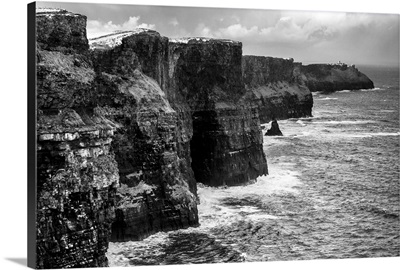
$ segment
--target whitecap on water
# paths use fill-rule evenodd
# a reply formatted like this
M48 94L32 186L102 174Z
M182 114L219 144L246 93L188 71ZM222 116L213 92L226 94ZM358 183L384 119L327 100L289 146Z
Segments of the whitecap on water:
M387 89L376 87L378 88L368 89L361 89L360 91L364 92L371 91L385 90Z
M266 212L265 209L260 208L263 202L268 202L268 197L273 194L288 193L299 193L297 188L301 183L298 172L287 169L285 168L294 168L294 164L284 163L278 165L270 164L269 169L270 174L258 177L256 182L251 185L220 188L203 186L198 186L198 193L200 200L198 207L199 213L199 219L201 223L200 229L212 228L231 224L241 219L247 219L249 218L257 220L262 219L276 219L277 217Z
M390 112L388 113L392 112L396 112L396 110L380 110L380 112Z
M379 136L399 136L400 134L400 132L396 132L392 133L388 132L379 132L375 133L369 133L351 134L347 134L346 137L359 138L363 138Z
M363 124L376 123L376 121L362 120L358 120L354 121L348 120L337 121L331 120L333 121L315 121L312 123L319 124L337 125L352 125Z
M339 98L324 97L326 98L314 99L315 100L336 100Z
M296 123L302 126L306 126L306 124L303 124L305 123L301 120L297 120L299 121L296 121Z

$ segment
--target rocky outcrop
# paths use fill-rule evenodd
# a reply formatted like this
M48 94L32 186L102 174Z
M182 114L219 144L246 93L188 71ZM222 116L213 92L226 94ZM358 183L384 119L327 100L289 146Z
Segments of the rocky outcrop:
M218 40L202 38L172 39L169 45L169 89L176 89L176 93L186 101L192 113L193 129L193 137L191 141L191 147L192 167L197 181L211 186L234 185L246 183L250 180L267 173L266 159L262 147L262 136L257 109L246 96L246 90L243 83L241 62L242 52L242 43L229 40Z
M312 64L303 66L301 67L304 78L305 83L309 89L313 92L317 91L326 92L331 92L343 90L349 90L370 89L374 88L373 82L364 74L359 71L354 65L350 66L343 64Z
M84 51L88 49L88 41L86 35L86 16L69 12L62 9L42 9L38 8L36 13L37 35L37 42L43 49L50 50L74 50L80 52Z
M258 106L259 114L261 123L265 123L270 121L274 118L279 119L285 119L312 116L313 99L310 91L304 83L300 63L296 63L291 59L287 59L258 56L243 56L242 66L243 78L244 83L248 92L247 95L255 101Z
M186 147L191 136L186 138L186 134L191 134L191 129L187 130L188 125L181 125L185 122L177 104L171 105L161 87L166 83L165 75L167 62L168 39L160 36L158 32L147 30L138 30L134 31L120 32L90 41L97 74L97 92L106 94L100 106L106 116L122 124L124 127L118 130L113 144L113 148L119 167L121 186L118 191L117 218L113 225L112 241L138 240L155 232L188 227L198 225L196 198L196 184L190 165L190 154L183 152L191 150ZM113 94L118 93L116 97L110 98Z
M108 265L105 254L110 237L110 229L114 218L115 196L119 178L117 164L111 149L111 143L118 125L96 112L92 102L95 94L91 90L95 75L90 66L90 60L81 55L67 55L60 52L38 50L37 77L37 211L36 218L37 240L37 253L36 264L37 268L96 267Z
M268 172L265 155L262 148L262 136L257 106L248 97L242 77L242 52L241 43L227 40L191 39L171 41L154 31L141 29L116 33L90 41L90 50L85 30L86 17L62 10L46 9L37 12L37 153L38 157L37 216L37 268L59 268L108 266L105 254L110 239L114 241L138 240L152 233L198 225L196 180L212 186L244 184Z
M190 153L181 153L189 143L182 126L176 127L181 123L180 114L173 109L156 81L142 73L142 64L133 62L132 70L120 70L121 64L106 60L109 51L102 54L72 47L67 43L52 43L53 40L63 40L66 26L55 27L50 36L39 29L47 24L45 20L54 20L47 9L45 17L39 14L37 38L37 83L38 179L37 196L38 200L37 215L37 268L91 267L107 266L106 250L110 239L126 240L139 239L157 231L181 228L198 224L194 175L190 167ZM67 19L57 18L62 24L72 15L67 13ZM60 16L57 9L54 16ZM129 52L124 59L129 59ZM134 58L136 53L130 52Z
M177 134L177 152L182 164L181 168L188 168L186 176L191 191L195 192L195 186L194 178L190 175L193 168L197 181L212 185L232 185L244 183L262 174L267 173L265 157L262 150L262 140L256 108L249 102L243 100L246 92L241 77L241 43L228 40L217 40L198 38L171 40L161 36L157 32L144 29L139 29L134 31L124 31L91 40L91 45L103 71L125 74L137 69L156 80L165 94L173 109L178 113Z
M271 123L271 128L267 130L268 131L264 134L267 136L283 136L283 135L279 127L279 124L278 123L274 118Z

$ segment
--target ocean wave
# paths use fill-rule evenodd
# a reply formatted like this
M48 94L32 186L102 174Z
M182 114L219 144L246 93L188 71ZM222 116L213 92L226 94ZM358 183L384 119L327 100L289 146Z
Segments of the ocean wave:
M306 124L303 124L305 123L301 120L297 120L299 121L296 121L296 123L302 126L306 126Z
M382 88L376 87L377 88L369 89L360 89L360 91L365 92L369 91L373 91L386 90L386 88Z
M379 132L375 133L370 133L352 134L347 134L346 137L359 138L368 138L380 136L399 136L400 134L400 132L396 132L392 133L388 132Z
M396 112L396 110L380 110L380 112L390 112L388 113L392 112Z
M379 215L381 215L386 218L393 218L398 219L399 217L399 213L395 211L379 206L369 205L361 205L360 208L360 210L365 210L372 213Z
M376 123L376 121L366 120L357 120L353 121L351 120L347 120L337 121L333 120L331 121L315 121L312 123L319 124L337 125L356 125L363 124Z
M269 164L269 175L260 176L255 183L244 186L238 186L222 188L210 187L202 185L198 185L198 195L200 199L200 204L198 205L199 215L201 222L200 228L212 228L225 225L226 226L249 216L253 219L275 219L277 217L265 212L263 209L264 204L268 201L269 196L273 194L277 194L298 193L298 188L301 184L298 172L281 168L287 166L293 168L293 164L280 163L279 166L273 164Z
M324 97L326 98L314 99L315 100L336 100L339 98Z

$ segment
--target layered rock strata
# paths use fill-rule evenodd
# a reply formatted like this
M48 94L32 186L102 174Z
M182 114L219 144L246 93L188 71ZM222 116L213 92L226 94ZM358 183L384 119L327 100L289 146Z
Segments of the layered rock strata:
M50 50L70 50L76 50L81 52L88 49L88 42L86 32L86 16L69 12L62 9L37 9L36 15L37 33L37 41L43 49Z
M113 148L119 167L121 186L118 191L117 218L113 225L112 241L138 240L158 231L176 229L198 225L198 221L196 201L196 184L190 164L190 150L188 146L191 135L191 123L186 124L184 113L176 102L170 103L160 86L165 86L166 82L168 39L153 31L141 29L134 31L120 32L107 36L91 40L91 46L94 64L98 77L98 93L106 93L105 98L101 104L101 108L108 117L122 124L124 128L118 130ZM110 88L111 92L122 93L115 98L108 100ZM134 98L127 99L126 94L131 94Z
M111 149L111 143L118 124L105 118L94 110L92 85L95 79L95 74L91 68L90 60L83 55L67 54L56 51L37 50L37 124L37 201L36 224L37 233L36 268L47 268L95 267L108 265L105 254L109 242L111 225L114 219L115 198L119 177L117 164Z
M373 89L374 85L372 81L364 74L359 71L354 65L350 66L343 64L313 64L309 65L302 66L302 72L304 75L304 79L305 83L309 89L313 92L317 91L326 92L331 92L343 90Z
M202 38L170 39L169 50L169 89L176 89L176 93L186 101L192 113L193 129L193 137L191 141L191 147L192 167L197 181L211 186L232 185L243 184L255 179L259 176L268 173L266 160L262 147L262 136L257 108L250 99L246 99L246 91L242 78L242 43L229 40L218 40Z
M242 69L243 80L247 91L247 95L251 96L258 105L259 115L261 123L265 123L274 119L285 119L312 116L313 99L310 91L304 83L304 77L301 72L301 64L293 61L293 59L288 59L258 56L243 56Z
M198 224L195 187L193 173L187 160L191 155L185 152L180 159L179 153L190 143L178 126L180 114L173 110L157 82L142 73L140 64L127 71L113 70L108 62L101 63L106 58L84 49L90 46L73 47L64 36L72 17L74 21L87 20L84 16L67 13L63 19L60 10L38 11L37 52L37 154L38 158L37 209L37 255L36 264L38 268L94 267L107 266L106 252L110 238L121 240L138 239L161 230L176 229ZM52 23L55 16L61 27L54 27L50 34L40 28ZM58 44L52 41L58 36Z
M121 32L91 40L90 49L85 30L86 17L57 9L37 10L37 154L38 158L37 213L37 268L95 267L108 265L105 253L110 239L114 241L137 240L158 231L183 228L198 225L196 180L212 186L244 184L268 172L265 155L262 149L262 136L257 105L253 104L254 96L247 94L242 75L242 48L240 42L197 38L171 41L154 31L142 29Z

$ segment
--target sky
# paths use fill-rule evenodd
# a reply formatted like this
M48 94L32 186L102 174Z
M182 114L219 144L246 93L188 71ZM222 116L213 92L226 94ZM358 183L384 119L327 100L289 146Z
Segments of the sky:
M243 42L243 55L255 55L292 58L305 64L318 63L335 63L340 62L358 65L376 65L399 66L399 14L388 14L300 11L220 8L207 8L131 5L76 3L48 2L37 2L37 7L56 7L87 16L87 32L88 38L99 36L118 30L130 30L138 27L154 29L164 36L171 37L188 37L195 36L230 39Z

